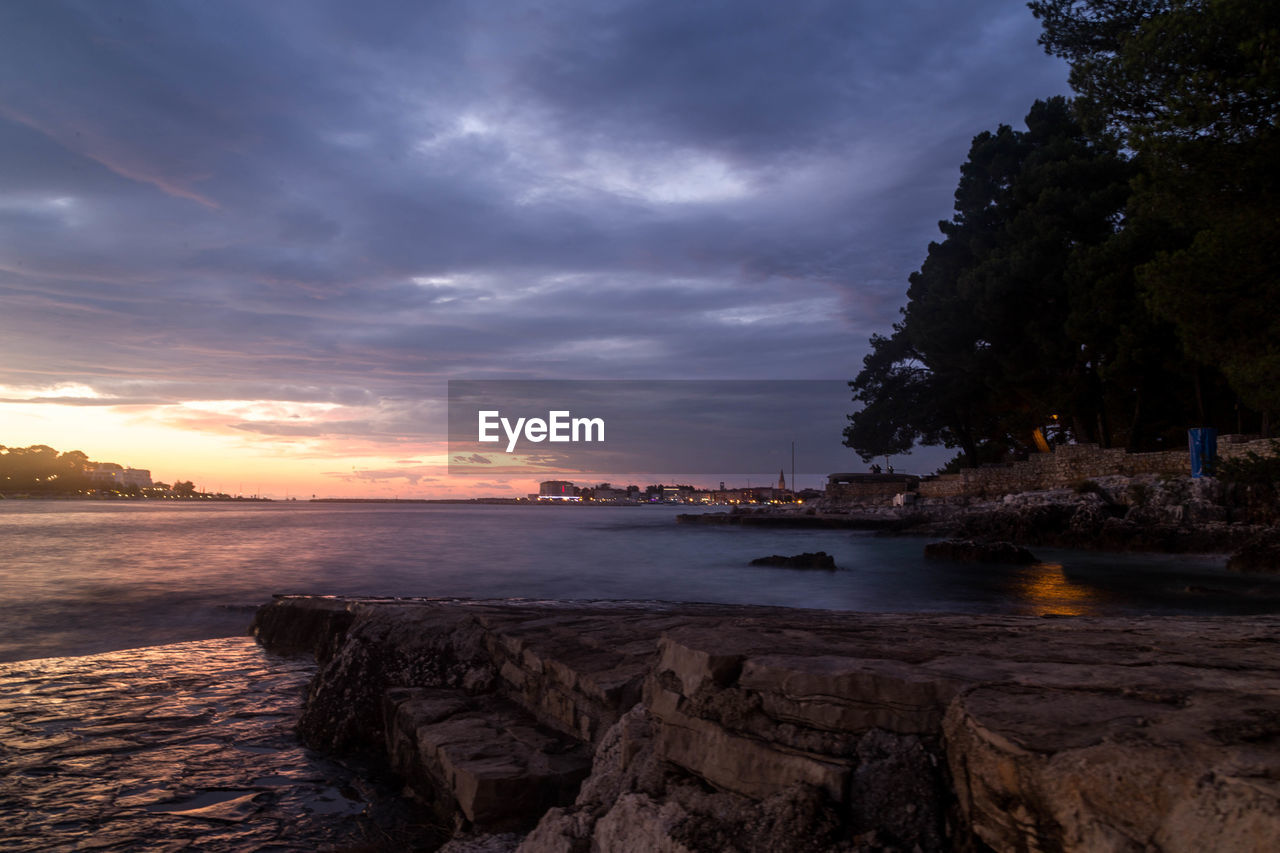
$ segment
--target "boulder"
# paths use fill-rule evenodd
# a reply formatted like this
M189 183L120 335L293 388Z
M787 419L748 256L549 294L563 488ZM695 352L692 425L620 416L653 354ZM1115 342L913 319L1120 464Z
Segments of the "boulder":
M837 568L833 557L822 551L817 552L807 552L792 556L776 555L754 559L749 563L753 566L764 566L799 569L816 569L832 571Z

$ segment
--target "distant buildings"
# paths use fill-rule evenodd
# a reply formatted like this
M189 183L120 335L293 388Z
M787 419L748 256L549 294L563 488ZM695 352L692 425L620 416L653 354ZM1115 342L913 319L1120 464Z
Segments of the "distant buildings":
M609 501L613 502L627 500L629 492L625 489L611 488L598 488L594 489L592 499L596 501L606 502Z
M548 501L610 503L721 504L793 502L799 498L785 487L785 477L780 474L778 485L727 489L721 484L719 489L705 489L687 485L651 485L645 489L632 485L616 487L604 482L597 486L575 486L571 481L551 480L540 482L538 493L527 495L530 501Z
M539 486L538 500L581 501L581 497L578 490L571 481L550 480L541 482Z
M86 469L86 473L91 483L100 487L111 488L127 488L132 487L149 488L153 485L149 469L124 468L110 463L100 463Z

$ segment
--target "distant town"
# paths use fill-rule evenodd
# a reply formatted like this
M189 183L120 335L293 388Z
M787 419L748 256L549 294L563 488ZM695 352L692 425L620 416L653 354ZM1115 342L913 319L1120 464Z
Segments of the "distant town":
M175 480L172 484L152 479L151 470L92 460L80 451L61 452L45 445L17 448L0 446L0 497L21 498L136 498L190 500L269 500L255 496L248 497L201 490L192 480ZM683 484L617 485L606 482L582 486L566 480L547 480L540 483L538 492L520 498L420 499L411 502L585 503L623 505L656 504L696 504L719 505L796 503L816 499L824 493L815 489L788 489L785 474L780 471L777 481L764 485L728 486L722 481L714 489ZM325 501L348 501L361 499L342 498ZM381 498L363 500L393 500Z
M707 488L678 484L673 485L653 484L643 487L635 485L615 486L607 482L592 486L577 486L573 482L562 480L549 480L539 483L539 493L527 495L527 501L621 504L700 504L717 505L794 503L818 498L824 493L813 489L795 491L788 489L784 472L779 472L777 484L761 486L729 487L721 481L718 488Z
M226 493L201 491L192 481L175 480L172 484L153 480L149 469L127 467L113 462L95 462L79 451L60 452L43 444L22 448L0 446L0 496L15 497L55 497L140 498L202 500L258 500L258 497L237 497Z

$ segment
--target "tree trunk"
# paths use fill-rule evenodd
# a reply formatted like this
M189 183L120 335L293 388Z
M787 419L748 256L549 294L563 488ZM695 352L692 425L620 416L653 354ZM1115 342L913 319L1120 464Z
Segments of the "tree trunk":
M1126 446L1130 452L1137 452L1140 447L1140 432L1142 404L1142 385L1134 389L1134 399L1132 415L1130 421Z
M1206 415L1203 397L1202 385L1200 375L1200 368L1196 365L1193 369L1193 374L1194 386L1198 420L1197 426L1203 426L1206 422Z
M977 467L978 463L977 454L977 447L970 431L965 427L961 425L953 425L951 429L957 440L968 462L968 467Z
M1072 429L1075 438L1078 443L1095 443L1091 428L1088 425L1088 419L1082 416L1079 411L1073 410L1071 415Z

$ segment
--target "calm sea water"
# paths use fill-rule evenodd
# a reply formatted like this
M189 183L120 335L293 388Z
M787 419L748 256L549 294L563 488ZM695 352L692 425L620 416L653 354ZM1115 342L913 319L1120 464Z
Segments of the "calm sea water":
M940 611L1051 614L1239 613L1280 611L1280 584L1225 572L1223 557L1119 556L1036 548L1044 564L1028 567L995 567L924 561L922 539L840 531L777 531L675 524L676 507L583 507L273 503L269 504L206 504L10 501L0 502L0 660L74 655L244 633L256 607L275 593L304 593L493 598L618 599L745 603L867 611ZM833 554L842 571L832 573L749 567L752 557L818 550Z

